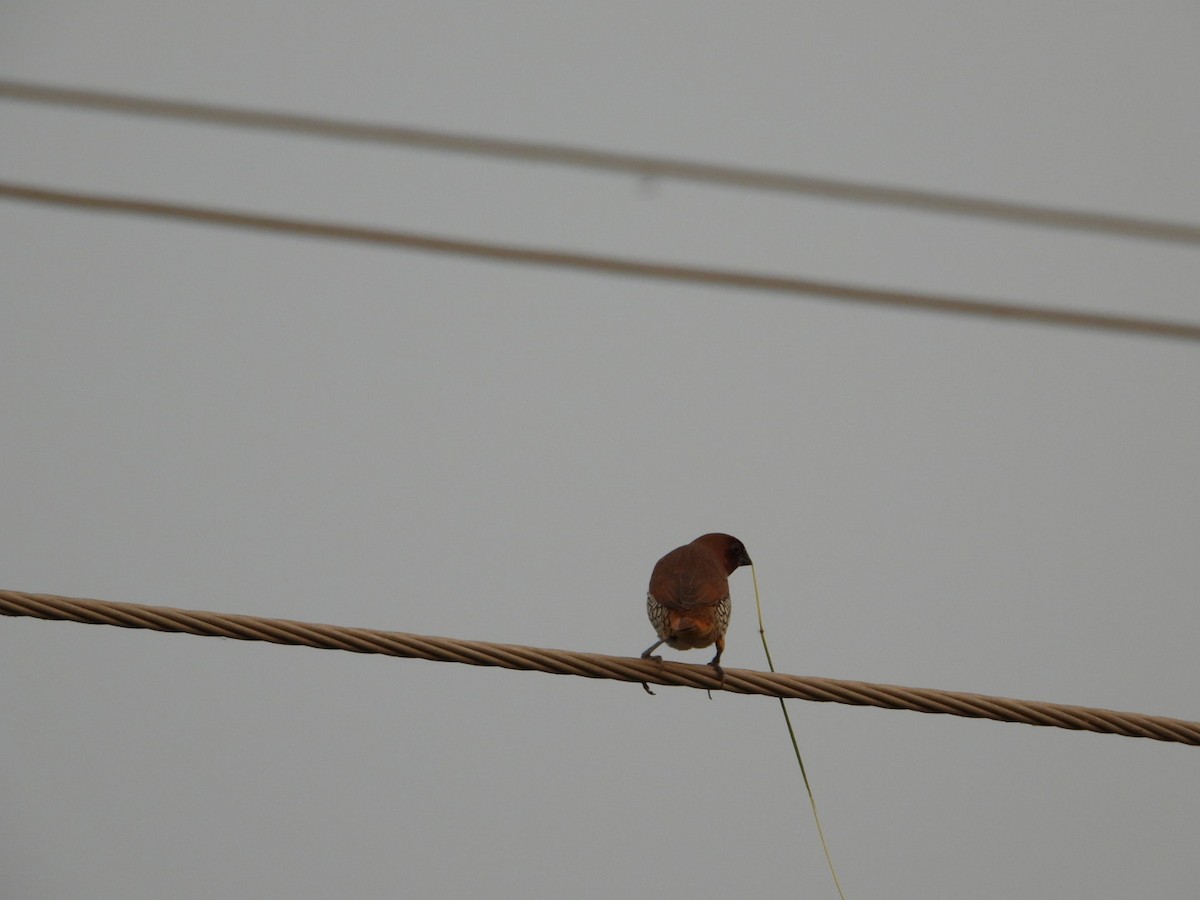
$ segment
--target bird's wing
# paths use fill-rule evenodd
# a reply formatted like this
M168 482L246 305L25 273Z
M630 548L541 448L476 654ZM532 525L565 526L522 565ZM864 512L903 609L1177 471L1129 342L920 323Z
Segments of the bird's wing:
M657 563L652 573L649 591L659 603L668 608L681 611L701 607L716 605L729 598L728 579L720 564L712 554L703 548L692 545L687 545L670 552Z

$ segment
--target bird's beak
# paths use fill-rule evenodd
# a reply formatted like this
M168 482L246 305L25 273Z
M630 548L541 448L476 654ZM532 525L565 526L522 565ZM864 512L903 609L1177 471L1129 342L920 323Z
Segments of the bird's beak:
M743 553L738 561L739 566L752 565L752 561L747 553Z

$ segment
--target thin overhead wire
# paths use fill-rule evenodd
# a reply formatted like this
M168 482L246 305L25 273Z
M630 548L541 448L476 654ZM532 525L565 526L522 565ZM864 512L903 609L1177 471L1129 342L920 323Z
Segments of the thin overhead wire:
M545 266L605 274L747 290L879 306L1156 337L1200 341L1200 324L1009 303L867 287L810 279L664 263L432 236L419 233L351 225L125 197L74 192L0 181L0 198L97 212L130 214L304 237L351 242L512 263Z
M589 169L648 178L679 180L735 188L806 195L841 202L892 206L924 212L997 221L1011 224L1072 230L1117 237L1200 245L1200 225L999 200L946 193L637 154L604 151L553 143L515 140L212 104L155 98L114 92L67 88L0 79L0 99L231 127L251 128L309 136L413 147L420 149Z
M819 839L840 900L845 900L843 888L835 867L820 817L815 797L800 748L798 738L784 699L779 697L779 703L785 724L803 782L809 801ZM755 604L761 642L770 672L776 673L766 636L760 593L757 580L756 568L752 562L750 566L755 596Z
M29 617L290 645L604 679L760 695L943 714L1136 737L1200 746L1200 722L1125 712L957 692L726 668L722 680L708 666L431 636L250 616L0 590L0 615Z

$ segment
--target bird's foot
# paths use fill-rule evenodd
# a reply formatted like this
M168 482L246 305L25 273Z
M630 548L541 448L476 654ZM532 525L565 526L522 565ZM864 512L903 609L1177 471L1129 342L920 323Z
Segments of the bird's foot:
M641 654L641 658L661 663L662 659L662 655L652 655L651 652L659 644L656 644ZM655 696L655 692L650 689L647 683L643 682L641 684L644 690L651 696Z
M710 664L714 671L719 681L723 683L725 676L724 670L716 660L714 659ZM706 689L706 692L710 700L712 699L711 690Z

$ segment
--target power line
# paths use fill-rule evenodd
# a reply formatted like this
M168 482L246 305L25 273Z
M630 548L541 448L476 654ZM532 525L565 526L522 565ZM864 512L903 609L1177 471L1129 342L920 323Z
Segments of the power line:
M0 590L0 614L254 641L586 677L762 695L968 717L1136 737L1200 746L1200 722L1102 709L1005 698L976 694L727 668L721 681L708 666L559 650L250 616Z
M998 221L1012 224L1057 228L1119 237L1200 245L1200 225L1062 208L938 192L645 155L605 151L560 144L507 139L194 102L169 100L113 92L57 87L0 79L0 97L10 100L216 125L259 129L318 137L413 147L421 149L574 167L652 178L674 179L736 188L807 195L842 202L893 206L925 212Z
M440 237L413 232L337 224L326 221L267 215L126 197L57 190L0 181L0 198L98 212L131 214L297 236L369 244L512 263L536 265L707 286L722 287L871 305L1139 335L1200 341L1200 324L1018 304L858 286L835 282L674 264Z

